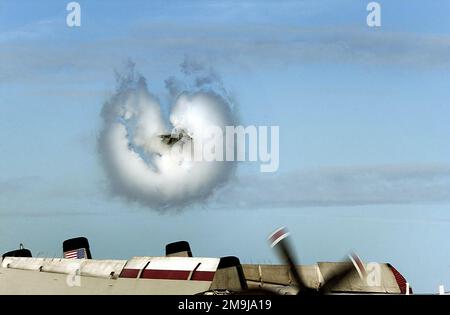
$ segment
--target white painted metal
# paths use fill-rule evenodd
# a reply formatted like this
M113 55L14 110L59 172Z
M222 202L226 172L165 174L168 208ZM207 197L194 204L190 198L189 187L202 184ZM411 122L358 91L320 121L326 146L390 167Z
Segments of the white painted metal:
M200 264L196 270L199 271L216 271L219 263L219 259L217 258L186 257L151 257L150 262L145 269L164 270L181 270L190 271L197 267L200 262Z
M127 262L126 260L101 260L30 258L8 257L2 260L0 270L0 294L155 294L159 295L170 294L198 294L209 290L213 281L179 280L142 279L118 278L123 268L142 269L150 261L150 269L171 270L192 270L197 266L197 270L216 272L220 258L162 257L136 257Z

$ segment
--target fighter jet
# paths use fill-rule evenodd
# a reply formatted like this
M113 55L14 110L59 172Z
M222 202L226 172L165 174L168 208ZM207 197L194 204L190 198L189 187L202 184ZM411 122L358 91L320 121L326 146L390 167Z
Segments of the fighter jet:
M158 136L161 138L161 139L163 143L170 146L174 145L176 143L181 140L187 141L192 139L187 133L186 131L182 130L176 131L170 134L166 134Z

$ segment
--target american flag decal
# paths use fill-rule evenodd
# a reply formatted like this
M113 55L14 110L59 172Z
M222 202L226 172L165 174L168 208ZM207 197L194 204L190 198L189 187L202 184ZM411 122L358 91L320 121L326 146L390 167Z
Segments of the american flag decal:
M71 250L64 252L64 258L69 259L82 259L87 257L85 248L81 248L79 249Z

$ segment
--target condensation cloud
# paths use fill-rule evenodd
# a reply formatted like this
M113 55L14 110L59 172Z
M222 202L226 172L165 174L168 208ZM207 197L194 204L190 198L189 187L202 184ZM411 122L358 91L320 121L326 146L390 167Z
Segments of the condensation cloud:
M208 198L233 175L236 165L232 162L183 160L182 156L174 156L174 151L162 140L161 135L170 135L181 131L189 139L197 139L208 136L203 133L207 126L212 125L223 127L237 123L232 101L217 75L202 65L185 60L181 65L182 79L173 76L165 81L170 98L168 119L164 118L162 105L156 96L149 91L145 78L136 71L133 63L129 63L125 72L117 74L117 87L115 92L104 104L101 114L103 126L98 139L99 152L108 177L111 189L114 194L147 207L160 211L183 208Z

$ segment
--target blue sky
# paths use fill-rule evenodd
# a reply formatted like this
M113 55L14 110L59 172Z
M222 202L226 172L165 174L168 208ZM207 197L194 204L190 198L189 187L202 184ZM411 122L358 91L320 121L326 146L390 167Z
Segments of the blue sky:
M0 247L4 252L23 242L37 254L60 256L62 239L83 234L91 240L94 256L101 258L162 254L165 243L180 239L190 240L195 255L207 256L238 255L245 262L278 262L264 238L279 225L288 225L303 263L340 259L350 250L356 250L365 261L387 261L396 266L419 292L435 292L439 283L450 287L450 253L447 249L450 236L450 23L447 14L450 7L447 1L379 1L382 8L382 27L375 29L366 26L366 1L287 1L281 4L275 1L173 1L169 4L157 1L80 1L82 11L81 28L66 27L65 1L0 1L0 216ZM257 172L257 165L242 164L234 181L213 199L176 214L160 214L108 194L107 181L97 154L96 141L101 122L99 114L103 103L114 89L114 72L130 57L147 80L150 91L165 100L164 79L179 74L179 65L186 56L212 66L236 100L243 124L280 125L280 168L277 174L265 175Z

